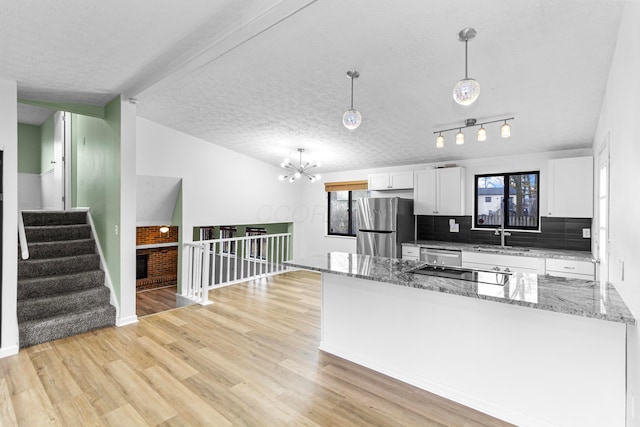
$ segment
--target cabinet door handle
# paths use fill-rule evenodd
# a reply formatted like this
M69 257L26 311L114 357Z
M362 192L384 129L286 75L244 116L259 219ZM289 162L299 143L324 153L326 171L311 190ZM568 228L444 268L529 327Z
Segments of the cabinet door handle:
M573 270L575 270L575 267L565 266L564 265L564 269Z

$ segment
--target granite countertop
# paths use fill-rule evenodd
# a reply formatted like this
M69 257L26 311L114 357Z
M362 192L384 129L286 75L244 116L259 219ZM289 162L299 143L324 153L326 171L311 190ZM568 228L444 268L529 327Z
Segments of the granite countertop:
M329 273L427 290L458 295L567 314L635 325L635 319L614 287L609 283L517 272L512 274L505 285L500 286L455 279L415 274L411 273L416 269L423 266L425 262L338 252L330 253L292 260L285 263L291 266L325 273Z
M437 249L443 249L460 250L468 252L487 253L494 254L546 258L564 259L594 262L591 252L587 251L582 251L525 247L519 247L515 246L502 248L498 245L483 245L468 243L417 240L412 242L402 243L402 245L406 245L432 248Z

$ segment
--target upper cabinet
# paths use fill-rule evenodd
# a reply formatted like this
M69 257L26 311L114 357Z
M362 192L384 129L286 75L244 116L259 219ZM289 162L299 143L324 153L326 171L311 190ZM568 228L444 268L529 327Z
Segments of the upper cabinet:
M414 187L414 215L452 215L459 216L464 215L464 200L465 196L464 189L465 173L464 168L458 167L430 169L415 172Z
M400 172L386 173L372 174L368 175L368 190L391 190L410 189L414 188L414 180L413 171L406 172Z
M548 178L547 182L548 190L548 209L547 216L554 217L587 218L593 218L593 156L548 160Z

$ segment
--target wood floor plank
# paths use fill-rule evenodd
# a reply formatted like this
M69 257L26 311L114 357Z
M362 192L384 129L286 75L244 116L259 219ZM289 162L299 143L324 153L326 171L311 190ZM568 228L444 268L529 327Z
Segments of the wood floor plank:
M179 413L150 386L122 361L118 360L106 366L107 371L115 380L119 385L123 393L127 395L131 406L142 416L144 420L148 420L149 424L156 425L173 417Z
M0 378L0 426L12 426L18 424L11 398L11 395L6 381L4 378Z
M171 402L179 413L180 419L194 425L213 425L222 427L227 426L232 426L232 423L193 392L181 382L163 369L158 367L153 367L146 370L144 373L151 386L166 400Z
M214 425L235 426L364 426L505 427L509 424L319 350L320 334L320 274L300 270L209 291L209 297L216 303L208 306L195 305L141 317L138 323L118 328L106 328L21 350L19 354L0 360L0 425L35 426L47 425L164 426Z
M82 391L74 379L67 370L55 348L50 348L32 355L31 360L36 370L41 382L50 401L55 404L82 394Z
M105 414L103 418L106 425L116 427L126 426L129 427L148 427L150 426L140 414L130 405L126 404Z
M62 425L68 427L100 427L105 426L98 413L85 396L76 396L76 397L62 401L54 406Z

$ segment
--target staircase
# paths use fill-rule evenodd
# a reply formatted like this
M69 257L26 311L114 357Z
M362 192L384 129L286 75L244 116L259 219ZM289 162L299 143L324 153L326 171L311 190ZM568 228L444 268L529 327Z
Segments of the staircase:
M22 213L28 243L29 260L18 260L18 297L17 308L20 344L21 348L81 333L102 327L115 325L116 309L110 303L110 291L105 285L105 274L100 268L100 258L96 251L96 246L86 212L30 211Z

